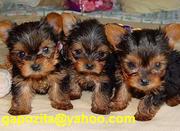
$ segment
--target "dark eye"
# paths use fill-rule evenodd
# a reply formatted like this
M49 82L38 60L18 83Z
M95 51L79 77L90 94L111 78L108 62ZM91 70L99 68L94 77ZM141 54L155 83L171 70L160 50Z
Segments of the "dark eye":
M82 53L82 50L80 49L76 49L75 51L74 49L74 53L77 57L78 56Z
M128 62L127 64L128 68L132 70L136 68L136 64L132 62Z
M43 49L43 53L47 53L46 54L49 52L49 48L48 47L44 47Z
M103 52L99 52L98 55L100 59L102 59L106 57L107 55L107 53Z
M157 69L160 69L161 67L161 63L159 62L158 61L155 65L156 70Z
M19 53L18 51L18 57L20 58L24 58L26 55L24 51L20 51Z

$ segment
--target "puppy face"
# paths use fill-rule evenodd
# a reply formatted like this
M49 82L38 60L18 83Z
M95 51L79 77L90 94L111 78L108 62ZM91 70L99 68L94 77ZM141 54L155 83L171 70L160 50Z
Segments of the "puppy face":
M126 82L130 87L133 87L143 91L147 91L156 88L160 87L162 80L163 76L164 76L167 64L167 58L169 50L168 41L168 39L166 38L164 33L159 30L143 30L139 31L135 31L132 35L125 36L120 47L124 52L125 55L122 59L122 67L127 77Z
M9 56L11 64L13 64L13 69L15 70L15 74L20 73L23 77L40 78L55 70L56 65L58 62L59 58L59 50L61 49L62 45L60 41L62 41L64 37L63 36L68 34L68 30L70 30L71 25L76 22L76 18L74 15L66 13L61 14L55 13L51 12L53 13L50 13L44 18L37 22L30 22L19 25L16 25L9 21L1 21L0 24L0 38L6 43L8 47L10 52Z
M13 28L13 30L9 32L9 36L7 40L8 46L10 50L10 59L12 62L13 66L17 67L19 70L22 76L27 77L32 77L34 78L46 76L49 73L55 69L55 66L58 62L58 50L56 47L57 44L55 40L53 35L52 30L47 24L39 22L28 22L30 23L25 23L17 26Z
M92 74L100 74L103 70L109 55L110 55L112 47L110 45L106 39L105 33L104 30L104 26L97 21L95 20L85 20L85 21L78 23L73 29L70 33L70 35L68 38L67 44L69 45L68 53L68 57L71 61L72 62L74 67L77 71L81 73Z

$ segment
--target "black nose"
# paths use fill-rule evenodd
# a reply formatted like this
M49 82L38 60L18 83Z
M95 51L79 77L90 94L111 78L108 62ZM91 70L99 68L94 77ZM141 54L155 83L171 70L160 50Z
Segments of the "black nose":
M39 64L34 64L32 65L31 66L32 70L35 71L39 71L41 68Z
M149 85L149 80L147 79L142 79L141 78L140 83L142 86L146 86Z
M94 65L92 64L86 64L85 67L86 65L86 69L91 70L93 69Z

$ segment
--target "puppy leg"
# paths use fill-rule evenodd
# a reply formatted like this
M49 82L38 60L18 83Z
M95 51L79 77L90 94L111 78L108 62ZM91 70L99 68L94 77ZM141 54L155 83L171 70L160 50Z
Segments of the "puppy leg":
M70 85L70 91L69 96L71 100L80 99L82 95L82 90L79 84L79 81L77 80L75 80L75 78L71 80Z
M135 115L135 119L141 121L147 121L152 119L156 114L160 108L163 103L164 103L165 99L165 97L160 93L156 94L150 94L145 96L140 102L138 106L138 110L136 114Z
M31 102L33 94L30 87L28 85L24 86L13 85L12 88L12 97L13 95L12 100L11 107L8 112L9 113L12 115L20 115L29 114L31 111Z
M171 98L166 101L166 103L168 106L172 106L172 107L177 105L180 104L180 96L176 96L172 98Z
M53 108L65 110L68 110L73 108L73 106L70 101L68 95L67 95L64 93L63 92L61 89L60 84L56 83L53 83L52 87L50 88L48 92L49 96L50 101L51 99L51 104Z
M93 93L92 100L92 106L91 111L98 114L108 114L110 113L109 102L110 104L110 99L112 91L111 88L112 90L110 83L96 83L96 85Z
M127 107L129 100L130 102L131 97L125 84L124 82L117 90L116 88L115 95L111 101L110 106L111 110L114 111L119 111L125 109Z

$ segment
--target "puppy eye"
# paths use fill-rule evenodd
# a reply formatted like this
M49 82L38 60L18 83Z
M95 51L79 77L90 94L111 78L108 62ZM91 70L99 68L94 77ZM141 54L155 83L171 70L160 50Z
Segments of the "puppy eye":
M107 55L107 53L103 52L99 52L98 55L100 59L104 59Z
M136 68L136 64L132 62L128 62L127 64L128 68L132 70Z
M74 50L74 52L75 55L79 55L83 52L82 51L81 49L78 49Z
M49 48L48 47L44 47L43 49L43 53L47 53L46 54L49 52Z
M157 69L160 69L161 67L161 63L159 62L158 61L155 65L156 70Z
M21 52L17 52L19 53L17 54L20 59L21 57L21 59L25 57L26 55L24 51L19 51Z

